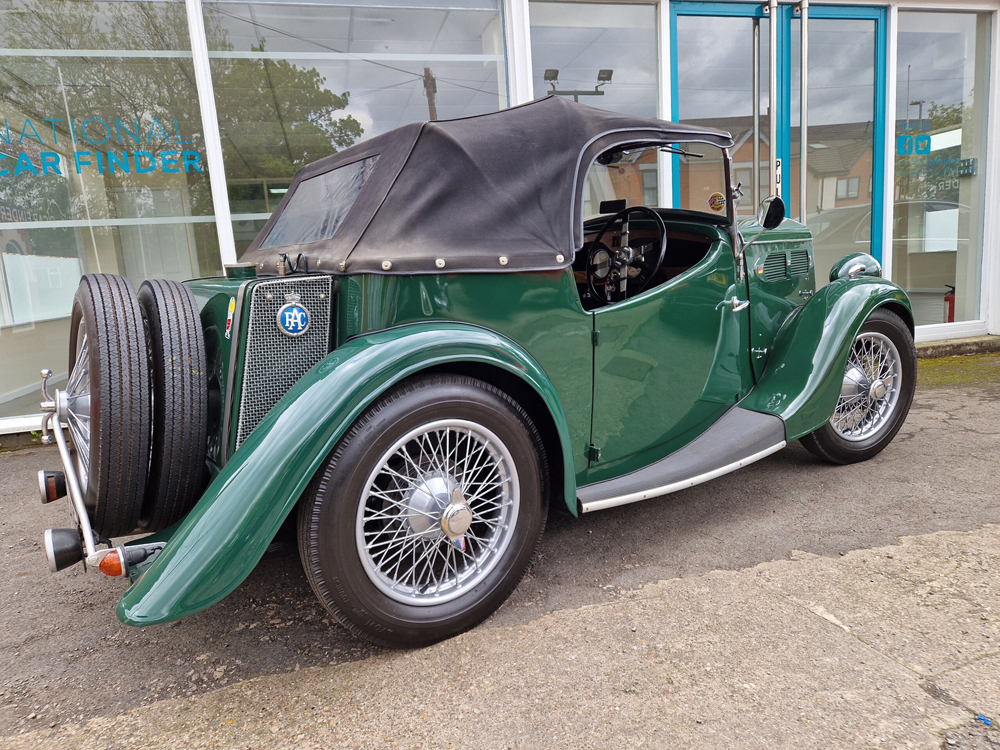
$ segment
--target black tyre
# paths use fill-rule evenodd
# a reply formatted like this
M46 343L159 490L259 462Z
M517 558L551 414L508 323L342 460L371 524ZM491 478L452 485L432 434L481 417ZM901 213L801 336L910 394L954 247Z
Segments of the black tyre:
M541 439L527 414L505 393L481 381L461 376L433 375L404 384L375 403L342 438L299 506L299 546L304 568L316 594L335 617L353 633L377 644L394 647L414 647L434 643L476 626L503 603L525 574L543 530L547 510L546 465Z
M118 276L98 274L83 276L72 307L70 338L70 373L66 391L70 407L68 420L77 470L91 523L96 532L106 537L120 536L132 532L138 524L146 482L150 451L151 417L150 379L142 319L134 288L130 281Z
M152 383L153 425L150 466L145 499L138 527L144 531L160 531L181 519L195 504L203 487L206 469L208 407L207 370L204 340L197 303L187 287L175 281L153 280L143 282L137 294L147 332Z
M868 460L882 451L892 440L906 419L915 392L917 368L916 351L912 335L903 320L897 314L885 309L877 309L867 320L856 337L845 371L841 393L834 415L825 425L801 439L802 444L817 457L835 464L847 464Z

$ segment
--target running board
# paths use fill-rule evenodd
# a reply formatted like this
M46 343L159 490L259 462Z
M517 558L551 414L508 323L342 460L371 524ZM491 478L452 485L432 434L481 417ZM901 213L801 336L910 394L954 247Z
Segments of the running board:
M784 421L775 416L734 407L705 432L686 446L648 466L620 477L584 486L577 493L581 511L585 513L635 502L679 491L713 479L755 462L786 446Z

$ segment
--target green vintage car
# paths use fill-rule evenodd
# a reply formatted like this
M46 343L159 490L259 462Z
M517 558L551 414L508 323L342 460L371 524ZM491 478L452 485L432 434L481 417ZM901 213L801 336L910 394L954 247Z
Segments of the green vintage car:
M388 646L426 645L474 627L509 597L530 564L551 505L575 515L665 495L731 472L800 440L821 459L845 464L872 458L890 443L908 413L915 387L913 316L906 296L867 254L849 255L829 270L829 282L817 289L810 232L785 216L780 198L764 200L757 222L735 219L741 189L731 183L730 135L718 130L618 114L550 98L497 114L404 126L307 166L239 263L220 278L132 283L118 276L85 275L73 305L68 385L43 402L46 441L58 443L63 469L39 475L43 503L68 495L79 525L45 532L46 555L52 571L80 562L132 582L116 606L120 620L139 627L183 618L219 602L247 577L284 524L295 524L303 568L321 602L354 634ZM701 206L659 209L644 173L671 161L692 194L706 192ZM111 538L147 534L118 545Z

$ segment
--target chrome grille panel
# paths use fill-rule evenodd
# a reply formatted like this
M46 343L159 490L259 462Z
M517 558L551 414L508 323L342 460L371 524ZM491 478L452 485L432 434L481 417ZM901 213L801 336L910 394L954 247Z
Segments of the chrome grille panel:
M790 276L803 276L808 273L810 266L809 252L805 250L794 250L790 252L789 270Z
M278 401L305 373L326 356L329 350L332 276L294 277L261 282L255 285L251 294L236 443L237 449ZM300 303L310 312L310 326L304 335L293 338L282 333L277 326L277 312L286 302L286 295L293 293L300 295Z

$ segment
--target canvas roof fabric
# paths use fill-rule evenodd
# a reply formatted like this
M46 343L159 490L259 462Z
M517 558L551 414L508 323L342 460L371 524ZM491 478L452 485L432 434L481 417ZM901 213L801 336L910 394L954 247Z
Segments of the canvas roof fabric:
M733 146L730 134L715 129L613 113L552 96L522 106L474 117L406 125L304 167L297 174L283 200L241 260L258 264L264 273L276 272L279 253L307 257L309 271L329 271L337 274L380 273L505 272L560 269L570 265L582 242L582 192L589 168L599 154L611 148L629 144L701 142L724 148ZM304 180L374 157L378 157L353 205L331 238L277 247L266 238Z

